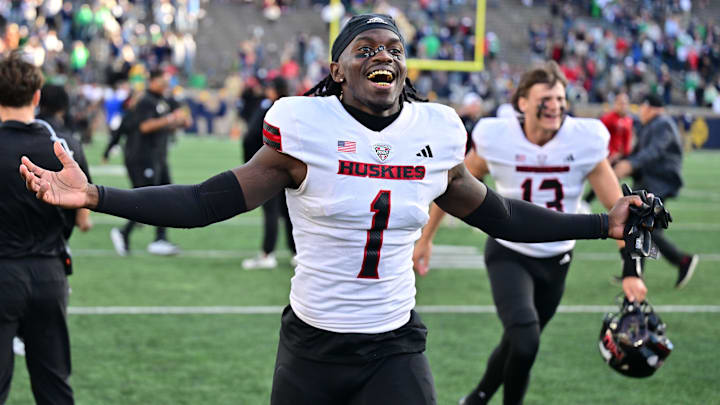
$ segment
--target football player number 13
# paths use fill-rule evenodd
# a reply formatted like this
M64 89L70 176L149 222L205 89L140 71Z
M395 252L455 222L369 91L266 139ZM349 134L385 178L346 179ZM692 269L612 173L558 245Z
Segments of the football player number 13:
M544 179L539 186L539 190L554 190L555 195L555 199L546 203L547 208L554 209L560 212L564 212L562 201L564 197L563 185L556 179L552 178L553 179ZM523 194L522 199L528 202L532 202L533 180L532 178L527 178L522 184Z
M367 230L367 239L364 251L363 262L358 278L379 279L378 269L380 258L380 253L383 241L383 232L387 229L390 214L391 202L391 192L388 190L380 190L370 205L370 211L375 213L373 214L371 228Z

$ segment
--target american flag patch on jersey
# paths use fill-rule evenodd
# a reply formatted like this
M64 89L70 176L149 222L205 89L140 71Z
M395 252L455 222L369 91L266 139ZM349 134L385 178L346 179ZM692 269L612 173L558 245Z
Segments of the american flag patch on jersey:
M356 142L352 141L345 141L339 140L337 146L337 151L340 152L346 152L355 153L356 151Z

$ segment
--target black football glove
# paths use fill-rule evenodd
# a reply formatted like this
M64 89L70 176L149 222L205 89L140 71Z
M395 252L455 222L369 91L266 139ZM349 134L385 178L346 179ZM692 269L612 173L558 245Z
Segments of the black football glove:
M657 258L657 250L652 242L651 233L657 227L667 229L672 218L659 197L651 196L644 190L640 190L632 191L628 185L623 183L622 188L624 196L632 195L636 195L640 197L643 203L641 207L630 205L630 213L624 229L624 239L627 251L632 258L645 257Z

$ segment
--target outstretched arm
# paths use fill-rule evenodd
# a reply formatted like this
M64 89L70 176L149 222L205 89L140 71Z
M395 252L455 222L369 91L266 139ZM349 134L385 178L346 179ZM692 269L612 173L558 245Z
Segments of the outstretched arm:
M543 208L524 201L504 198L487 187L471 175L463 163L450 170L448 187L445 193L439 197L435 201L443 210L484 231L493 237L518 242L543 242L576 239L593 239L610 237L620 240L623 236L623 228L629 214L629 205L643 206L641 199L632 196L620 198L608 214L566 214Z
M35 192L38 198L48 203L66 208L87 208L152 225L174 227L197 227L224 220L258 206L286 187L297 187L304 179L307 167L298 160L264 146L248 164L215 176L202 183L194 185L172 185L123 190L89 184L75 161L56 142L55 151L64 168L59 172L48 171L33 164L27 157L23 157L20 172L25 180L28 189Z

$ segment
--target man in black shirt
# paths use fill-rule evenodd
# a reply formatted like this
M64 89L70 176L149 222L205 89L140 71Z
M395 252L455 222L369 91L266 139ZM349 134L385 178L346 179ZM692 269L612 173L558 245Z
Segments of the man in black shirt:
M285 193L281 192L262 205L264 225L263 234L262 250L256 257L243 260L242 267L246 269L276 268L277 262L274 253L278 236L278 221L282 216L285 226L287 242L293 256L296 252L292 231L292 226L289 216ZM265 98L259 105L248 121L248 129L242 141L244 161L248 162L263 147L263 124L266 113L277 99L288 96L289 91L287 82L280 76L267 83L265 90Z
M153 70L150 74L148 89L132 110L126 113L127 122L124 122L127 139L125 146L125 162L133 188L155 185L165 185L171 183L167 157L169 140L177 128L190 126L189 117L174 100L165 98L164 94L168 87L168 82L163 71ZM179 248L168 241L166 227L157 227L155 240L148 245L148 253L160 255L174 255L179 253ZM111 239L118 254L125 257L129 252L129 236L137 222L129 221L124 227L111 229Z
M0 404L7 401L14 365L14 359L11 347L14 336L19 335L26 341L26 361L33 393L37 404L73 404L73 393L69 383L71 369L69 337L66 320L68 289L66 275L70 270L71 262L65 243L73 227L75 210L63 210L40 203L27 192L23 181L18 179L15 161L25 154L30 154L47 164L60 168L53 157L53 141L59 141L78 160L82 155L79 149L72 149L73 141L60 138L46 121L35 120L34 110L40 101L42 74L38 68L22 60L18 53L0 61L0 121L0 193ZM81 169L87 174L87 165L80 164Z
M73 136L65 120L69 106L69 95L62 85L45 84L41 90L41 96L39 104L39 111L36 121L43 126L45 122L51 127L47 129L56 135L52 138L56 138L67 144L68 149L74 152L73 157L78 163L85 173L89 173L87 161L82 146L81 140ZM72 224L78 227L81 231L86 232L92 228L92 222L90 219L90 210L86 209L79 209L66 211L66 216L70 225L66 232L66 239L68 239L72 230Z
M645 95L643 102L640 107L639 116L641 126L637 132L637 142L631 154L614 165L615 174L620 178L631 175L634 180L634 188L642 188L650 190L664 201L677 196L683 184L681 174L682 168L683 148L682 139L674 121L666 112L662 98L656 94ZM662 228L656 228L653 232L652 238L663 257L669 261L678 271L678 275L675 285L676 289L683 288L692 278L700 257L696 254L688 253L680 249L665 236Z

